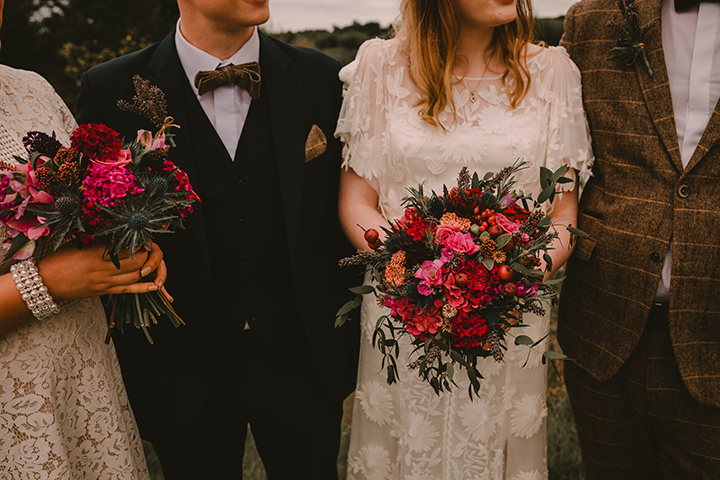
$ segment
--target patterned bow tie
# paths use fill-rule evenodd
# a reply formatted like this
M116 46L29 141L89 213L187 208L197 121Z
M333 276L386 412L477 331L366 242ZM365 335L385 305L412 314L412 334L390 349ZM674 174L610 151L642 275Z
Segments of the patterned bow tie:
M675 8L676 12L680 12L691 8L696 5L705 1L713 2L718 3L720 0L675 0Z
M215 70L198 72L195 77L195 85L201 95L223 85L234 84L248 91L252 99L258 99L260 95L261 84L260 69L258 62L251 62L239 65L229 65Z

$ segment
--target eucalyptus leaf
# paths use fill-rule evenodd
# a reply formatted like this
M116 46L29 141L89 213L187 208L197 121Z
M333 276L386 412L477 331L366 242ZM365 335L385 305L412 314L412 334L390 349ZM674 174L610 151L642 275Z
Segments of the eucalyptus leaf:
M552 360L567 360L570 358L565 355L559 352L551 351L545 351L547 352L543 352L543 357Z
M515 338L515 344L518 345L527 345L529 346L534 344L535 342L529 336L525 335L520 335Z
M590 235L589 234L571 225L570 225L566 227L569 232L574 235L578 237L587 237Z
M482 261L483 266L488 270L490 271L493 269L495 261L491 258L483 258Z
M496 240L497 248L501 249L506 246L509 242L511 240L512 236L511 234L503 234L499 236L498 236Z
M353 305L353 301L349 301L343 305L338 311L336 314L336 316L346 315L347 314L354 309Z
M374 292L374 287L369 285L362 285L354 287L353 287L349 289L351 292L359 295L363 295L368 294Z
M545 202L553 197L555 193L555 185L553 184L548 186L544 188L540 194L538 195L537 202L539 204L541 204Z

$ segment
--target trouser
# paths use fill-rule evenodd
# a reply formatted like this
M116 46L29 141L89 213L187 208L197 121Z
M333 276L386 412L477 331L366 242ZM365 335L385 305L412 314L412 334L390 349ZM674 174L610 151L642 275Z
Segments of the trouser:
M242 478L242 464L248 423L269 480L295 480L304 478L320 480L337 480L337 461L342 413L342 403L328 399L317 379L306 374L311 368L309 355L302 348L287 354L265 347L252 331L244 331L239 347L225 357L224 366L208 373L213 376L214 390L198 421L189 427L185 435L172 441L153 444L161 464L165 480L233 480Z
M670 340L667 307L659 306L652 309L644 332L636 349L616 376L608 381L600 382L572 362L565 365L565 379L578 430L587 480L604 479L610 480L673 479L689 480L704 479L720 479L720 409L701 405L689 394L681 378Z

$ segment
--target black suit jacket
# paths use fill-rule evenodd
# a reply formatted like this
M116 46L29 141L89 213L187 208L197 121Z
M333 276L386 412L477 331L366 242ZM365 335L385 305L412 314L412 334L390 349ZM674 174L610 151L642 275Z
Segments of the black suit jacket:
M312 351L312 365L288 365L287 372L268 372L282 381L283 374L319 377L327 394L340 401L354 389L357 362L357 321L338 330L333 327L334 313L346 299L347 285L360 283L360 277L338 271L337 260L351 251L339 227L337 216L337 194L342 145L333 137L341 101L341 83L336 76L341 64L316 51L290 46L261 34L260 57L264 95L267 95L271 127L280 181L277 190L268 195L281 195L290 263L286 271L278 272L277 302L292 294L297 302L305 335L293 348ZM187 229L156 239L164 253L169 272L167 287L175 299L174 307L187 324L176 329L166 321L150 329L156 344L150 346L141 333L131 328L114 339L129 396L143 436L149 439L170 438L183 428L183 417L191 419L204 404L208 395L220 394L209 383L209 373L217 359L212 340L212 310L208 302L214 287L210 268L203 207L201 202L187 220ZM203 164L203 158L193 158L189 137L182 127L187 124L188 81L180 63L171 32L164 40L145 49L95 67L83 75L77 115L79 123L103 123L113 128L126 138L134 138L138 129L156 130L147 120L116 108L118 99L130 100L134 94L132 78L136 73L165 91L169 113L181 127L175 131L177 147L171 151L171 159L187 173L192 183ZM305 163L305 141L313 125L318 125L328 139L327 152Z

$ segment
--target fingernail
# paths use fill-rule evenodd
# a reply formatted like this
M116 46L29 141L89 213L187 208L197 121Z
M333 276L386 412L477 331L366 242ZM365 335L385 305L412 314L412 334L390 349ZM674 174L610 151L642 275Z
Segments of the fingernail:
M153 284L148 287L148 291L156 291L158 290L158 286L157 286Z
M148 266L145 266L141 271L142 278L148 275L152 272L152 267Z
M157 285L158 290L159 289L163 287L164 283L165 282L160 281Z

